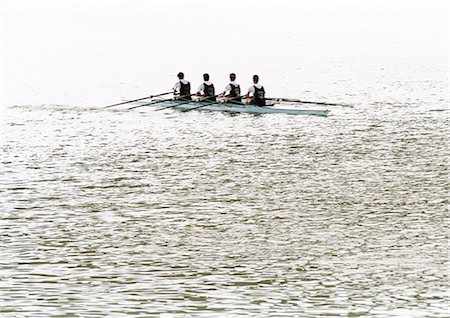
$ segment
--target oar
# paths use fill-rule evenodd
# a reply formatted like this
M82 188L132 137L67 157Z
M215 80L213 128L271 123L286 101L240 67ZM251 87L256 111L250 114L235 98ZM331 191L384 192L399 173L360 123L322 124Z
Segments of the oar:
M247 104L240 102L234 101L237 99L239 99L243 97L244 96L238 96L231 98L228 99L223 103L227 103L234 104L243 106L248 105L257 106L259 105L251 104ZM221 102L218 102L216 101L214 102L203 104L199 106L183 110L181 111L184 112L185 112L197 109L203 107L215 104L221 104ZM220 94L218 95L211 96L208 98L216 97L220 95ZM259 107L263 107L265 106L261 106Z
M124 102L119 103L106 106L103 108L107 108L120 105L126 104L142 100L157 97L167 95L173 93L173 91L171 91L169 92L163 93L149 96L133 100L131 100Z
M169 108L173 108L177 107L181 105L192 103L195 103L195 101L189 100L181 103L177 103L173 105L171 105L156 109L156 111L164 110L165 109ZM213 95L215 96L210 96L205 99L216 97L220 95ZM190 96L197 95L195 94L191 94ZM186 110L181 110L184 111L188 111ZM206 105L201 105L204 106Z
M184 112L185 112L197 109L203 107L216 104L220 104L223 102L212 101L214 102L204 104L191 108L183 110L181 111ZM222 103L227 103L239 105L247 105L245 104L240 102L234 101L243 97L241 96L235 96L237 97L229 98L225 101ZM204 99L206 99L215 97L220 96L220 94L218 95L210 96Z
M148 103L140 105L134 106L127 109L130 110L141 107L148 106L155 104L156 104L160 103L175 100L172 98L170 99L166 99L155 101Z
M154 111L160 111L165 109L172 108L182 105L192 103L195 101L189 100L189 101L185 101L180 103L178 102L173 105L171 105L159 108ZM172 101L177 100L181 100L179 99L172 99Z
M307 101L297 99L285 98L266 98L266 100L282 101L289 102L299 103L310 104L325 105L332 106L351 107L353 108L354 106L353 105L349 105L332 103L321 102Z
M164 102L172 101L177 100L174 98L170 98L172 99L165 99L148 103L140 105L139 105L129 108L129 110L141 107L146 106L152 105ZM180 98L188 97L196 94L189 94L191 95L180 96ZM173 105L169 106L166 108L170 107L174 107L172 106ZM187 103L191 102L192 101L188 101ZM162 108L163 109L167 107Z
M202 104L202 105L187 109L181 111L184 112L185 112L197 109L203 107L215 104L219 104L218 103L217 101L212 101L212 102L204 104ZM218 95L209 96L203 99L205 100L210 99L216 97L217 97L221 94L216 94Z
M237 99L241 99L245 97L243 96L234 96L236 97L228 98L223 102L225 103L229 103L239 105L246 105L246 104L242 102L236 101Z

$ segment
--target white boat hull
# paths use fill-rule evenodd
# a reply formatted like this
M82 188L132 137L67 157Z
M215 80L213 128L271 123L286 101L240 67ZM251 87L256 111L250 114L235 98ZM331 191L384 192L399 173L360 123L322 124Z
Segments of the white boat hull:
M175 109L183 111L195 110L204 111L215 111L235 113L265 114L277 114L300 115L328 116L329 110L300 109L289 109L272 107L251 105L228 103L216 103L212 104L208 102L199 102L191 101L193 102L177 101L167 101L167 102L151 105L150 106L160 107L160 109ZM204 107L200 105L204 103Z

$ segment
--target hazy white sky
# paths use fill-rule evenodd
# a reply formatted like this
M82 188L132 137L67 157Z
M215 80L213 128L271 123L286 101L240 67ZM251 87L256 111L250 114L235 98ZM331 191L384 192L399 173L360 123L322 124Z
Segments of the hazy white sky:
M405 48L418 38L427 47L448 48L448 2L444 0L409 1L405 0L315 0L301 1L279 0L221 0L217 1L197 0L174 0L154 1L132 0L1 0L0 13L2 35L0 44L1 86L2 103L70 101L76 95L103 95L102 90L117 89L118 83L126 83L124 90L138 89L141 81L152 82L143 71L157 75L161 88L173 84L173 74L182 69L192 74L203 73L202 64L218 74L227 74L230 68L249 76L257 67L263 72L271 72L270 67L282 67L281 59L294 61L305 55L311 56L319 63L325 63L336 56L356 53L370 45L376 53L381 45L390 45L384 38L387 34ZM355 45L353 52L348 52L341 42ZM371 59L381 56L379 50ZM362 42L357 46L355 40Z

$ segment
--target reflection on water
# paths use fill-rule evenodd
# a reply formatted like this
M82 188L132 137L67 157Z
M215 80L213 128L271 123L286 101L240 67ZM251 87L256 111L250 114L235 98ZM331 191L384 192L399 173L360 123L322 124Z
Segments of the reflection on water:
M278 115L253 116L247 115L231 116L213 113L142 110L138 112L47 106L18 106L7 108L2 128L3 138L0 190L1 194L1 309L3 317L91 316L157 316L163 312L171 316L301 316L444 317L448 315L448 285L447 258L448 226L445 206L448 198L446 133L445 112L434 112L421 108L380 105L376 108L334 109L328 118Z

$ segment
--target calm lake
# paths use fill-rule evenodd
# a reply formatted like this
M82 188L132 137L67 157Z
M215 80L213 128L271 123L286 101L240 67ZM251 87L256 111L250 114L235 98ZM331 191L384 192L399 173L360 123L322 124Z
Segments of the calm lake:
M441 1L237 1L41 1L40 5L25 1L5 1L0 5L5 33L1 58L5 72L2 79L0 189L0 317L449 317L448 124L448 3ZM103 109L104 105L171 90L179 71L183 71L195 90L202 82L201 74L208 72L218 91L226 87L229 72L235 72L244 91L251 85L251 75L259 74L268 96L350 104L354 107L302 105L296 107L332 110L329 117L209 113L205 112L156 111L151 106L128 111L128 105Z

